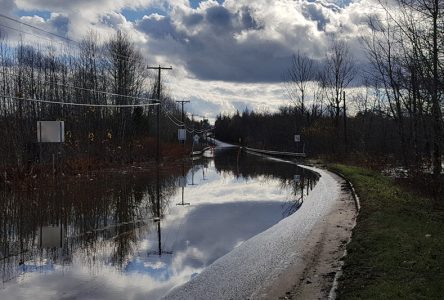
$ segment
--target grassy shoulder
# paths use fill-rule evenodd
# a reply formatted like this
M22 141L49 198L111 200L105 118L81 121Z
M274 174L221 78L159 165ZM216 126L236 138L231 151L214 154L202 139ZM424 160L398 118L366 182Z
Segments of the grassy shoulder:
M434 209L433 201L410 193L396 184L393 180L373 171L360 168L336 164L329 167L345 175L352 182L361 201L361 209L351 241L347 248L348 254L345 259L344 272L339 284L338 299L444 299L444 211Z

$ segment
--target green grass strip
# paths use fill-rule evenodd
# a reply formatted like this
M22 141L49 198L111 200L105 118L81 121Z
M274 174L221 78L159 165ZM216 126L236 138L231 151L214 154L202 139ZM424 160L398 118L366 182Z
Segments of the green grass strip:
M339 283L338 299L444 299L444 211L434 210L432 200L416 196L404 190L391 179L376 172L356 167L335 164L330 166L331 169L338 171L351 181L361 201L361 208L348 250L343 270L343 275Z

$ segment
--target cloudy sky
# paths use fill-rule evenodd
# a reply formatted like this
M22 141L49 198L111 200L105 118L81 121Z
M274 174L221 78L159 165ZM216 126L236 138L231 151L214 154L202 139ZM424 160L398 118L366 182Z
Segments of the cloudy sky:
M293 54L298 52L313 59L320 60L324 57L330 39L345 39L358 65L365 65L365 59L359 39L367 31L366 22L370 14L374 14L377 6L376 0L224 0L65 0L0 0L1 12L28 23L75 40L81 39L88 31L93 30L106 38L118 29L128 32L151 65L173 66L174 70L165 76L169 91L176 99L192 100L188 109L197 114L213 117L221 112L243 111L246 107L250 109L272 111L281 105L289 103L283 78ZM0 24L9 24L4 18L0 18Z

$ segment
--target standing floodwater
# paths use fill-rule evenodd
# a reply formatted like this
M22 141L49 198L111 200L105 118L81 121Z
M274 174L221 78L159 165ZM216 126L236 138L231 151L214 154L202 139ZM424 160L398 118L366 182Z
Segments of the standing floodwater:
M183 170L187 170L185 186L180 177L180 170L176 172L161 171L159 177L153 172L114 173L87 178L56 180L44 184L28 185L16 190L2 186L0 200L0 272L2 279L0 290L0 299L156 299L163 296L171 289L188 281L217 259L229 252L246 240L272 226L290 214L295 213L302 204L304 197L317 181L317 175L294 165L240 153L237 149L215 151L214 157L197 160L190 166L183 166Z

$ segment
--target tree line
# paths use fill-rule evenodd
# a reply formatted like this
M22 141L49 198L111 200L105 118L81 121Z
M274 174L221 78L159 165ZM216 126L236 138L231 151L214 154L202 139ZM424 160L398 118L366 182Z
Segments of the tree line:
M148 103L148 99L158 99L157 87L164 84L148 73L144 57L129 37L123 32L119 31L105 42L99 42L99 36L92 32L85 36L76 46L64 44L52 43L44 45L31 45L22 38L17 42L9 41L5 34L0 33L0 140L0 155L5 169L10 167L24 170L40 159L47 162L49 153L62 155L74 165L85 159L110 162L128 162L146 160L155 157L157 124L156 123L156 106L120 107L107 107L75 106L31 101L36 100L99 105L130 105ZM177 122L181 117L181 112L173 99L161 88L160 130L161 142L177 144ZM65 124L65 145L37 144L36 122L40 120L63 120ZM167 155L171 147L163 146L164 154Z
M279 109L277 113L261 113L246 111L230 116L219 116L216 121L216 136L226 141L246 144L255 147L288 151L302 151L304 143L306 152L315 155L333 155L337 157L357 156L383 158L391 161L396 160L406 168L418 170L428 165L432 167L434 175L442 172L444 81L444 2L437 0L397 0L391 4L380 1L381 14L377 17L369 17L368 22L369 33L362 37L363 50L368 58L368 71L359 70L345 38L332 40L323 60L314 61L299 53L294 54L286 76L288 90L292 103ZM293 134L300 134L303 138L300 146L294 142Z

